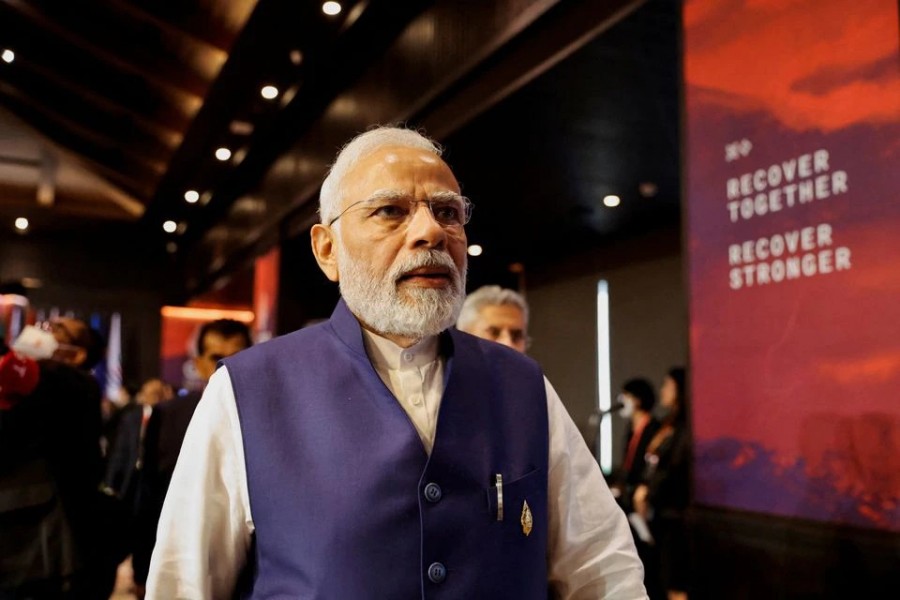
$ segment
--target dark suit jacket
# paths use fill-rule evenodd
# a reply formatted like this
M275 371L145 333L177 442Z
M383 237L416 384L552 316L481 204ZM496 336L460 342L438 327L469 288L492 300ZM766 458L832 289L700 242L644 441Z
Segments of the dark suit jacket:
M637 445L630 468L624 471L623 475L626 485L633 489L642 482L646 466L645 456L648 445L660 428L660 422L654 418L652 416L642 430ZM631 443L634 433L630 426L626 436L625 445L625 456Z
M108 457L104 479L104 486L128 506L133 506L138 483L138 461L142 452L140 439L143 414L143 405L131 404L121 409Z
M101 463L99 440L101 423L99 386L89 374L54 361L40 361L40 383L33 393L9 410L0 412L0 588L56 577L67 577L84 570L94 558Z
M192 392L186 395L158 405L151 416L145 433L143 455L143 471L138 500L137 520L133 553L133 565L135 581L143 584L146 580L153 548L155 544L156 530L161 510L189 423L202 395L202 392Z

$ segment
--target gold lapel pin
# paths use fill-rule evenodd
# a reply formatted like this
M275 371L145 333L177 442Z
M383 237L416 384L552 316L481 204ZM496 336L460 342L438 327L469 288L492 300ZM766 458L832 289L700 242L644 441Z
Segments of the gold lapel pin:
M528 507L527 500L523 502L523 504L520 521L524 535L528 537L531 532L533 527L533 518L529 505Z

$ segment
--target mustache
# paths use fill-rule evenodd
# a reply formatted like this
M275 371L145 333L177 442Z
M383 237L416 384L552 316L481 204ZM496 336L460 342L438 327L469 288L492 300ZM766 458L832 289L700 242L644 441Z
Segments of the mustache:
M458 268L449 255L445 251L433 250L424 250L411 255L402 262L394 266L391 270L390 274L390 279L396 283L403 276L416 269L432 267L438 267L447 268L456 283L460 282L460 274Z

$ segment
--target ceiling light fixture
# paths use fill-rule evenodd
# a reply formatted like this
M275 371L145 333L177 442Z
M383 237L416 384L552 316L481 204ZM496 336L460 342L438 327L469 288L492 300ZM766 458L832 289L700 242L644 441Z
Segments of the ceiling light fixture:
M232 155L231 150L225 147L220 147L215 151L215 155L217 159L224 162L230 159Z
M4 49L0 55L3 61L7 63L12 63L15 58L15 54L12 50L8 49Z
M299 49L295 49L290 52L289 57L292 64L298 66L302 63L303 59L303 53Z
M650 198L655 196L658 192L658 187L655 183L647 181L639 184L638 188L641 195L645 198Z
M470 256L476 257L482 255L483 251L483 247L477 244L473 244L468 246L468 250L467 251Z
M250 122L236 119L232 121L229 125L229 130L232 134L237 135L249 135L253 133L254 129L254 125Z
M615 207L620 205L621 201L620 197L616 195L608 195L603 198L603 204L608 207Z
M165 232L170 233L174 233L177 228L176 221L168 220L163 223L163 228Z
M261 90L261 96L266 99L269 100L275 99L279 95L279 91L277 87L270 85L265 85Z
M334 16L340 13L342 9L341 3L334 1L328 1L323 3L322 7L322 11L327 15Z
M17 230L23 231L27 230L29 226L29 220L23 217L15 218L15 226Z
M185 201L192 204L198 202L200 198L200 194L195 190L189 190L185 192L184 197Z

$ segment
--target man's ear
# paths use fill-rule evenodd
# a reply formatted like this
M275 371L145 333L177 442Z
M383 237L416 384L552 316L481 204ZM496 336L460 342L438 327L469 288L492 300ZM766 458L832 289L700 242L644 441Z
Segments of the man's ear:
M336 242L334 238L335 234L331 228L322 224L315 224L312 228L310 233L311 237L311 244L313 253L320 268L329 280L336 282L339 280L339 273L337 261L337 251Z

